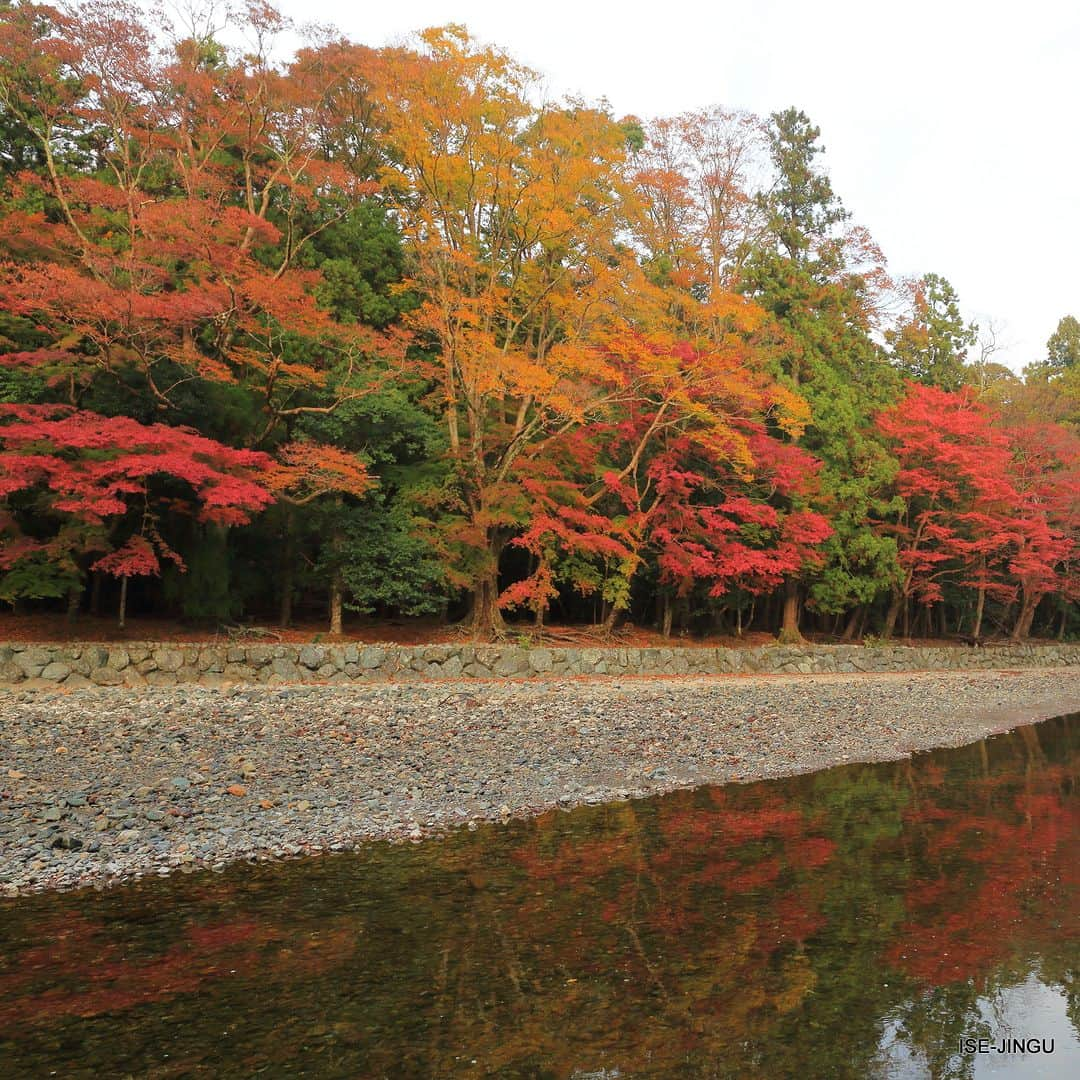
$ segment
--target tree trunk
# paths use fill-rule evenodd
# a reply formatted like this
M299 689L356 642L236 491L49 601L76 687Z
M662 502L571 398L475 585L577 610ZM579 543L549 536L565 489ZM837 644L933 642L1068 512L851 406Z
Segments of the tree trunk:
M334 522L329 540L331 556L331 570L329 596L330 634L339 637L342 633L343 578L341 566L341 551L343 540L343 533L339 516L335 515ZM343 501L339 495L335 500L336 509L340 511Z
M857 605L852 611L841 636L841 641L846 642L850 642L854 638L862 610L862 605Z
M1036 611L1042 596L1025 590L1022 599L1018 615L1011 634L1011 640L1016 641L1024 640L1029 636Z
M472 608L468 624L474 636L479 639L489 641L503 636L507 628L498 605L498 585L496 575L493 573L478 582L473 594Z
M284 511L285 517L280 578L279 625L284 628L291 626L293 615L295 540L294 515L292 507L286 506Z
M103 575L101 571L94 571L92 574L90 604L90 614L95 617L100 617L101 613L101 596Z
M1061 606L1061 615L1057 637L1058 641L1064 641L1067 626L1069 607L1067 602L1062 599Z
M789 579L785 582L784 599L781 628L778 637L779 644L802 644L804 640L799 629L799 595L797 582L793 579Z
M670 595L665 593L663 599L663 604L662 625L661 630L663 638L668 638L671 636L673 617L673 605Z
M329 625L329 632L331 636L341 636L343 631L342 606L343 592L342 579L340 570L335 570L331 578L329 605L330 620Z
M128 586L128 578L126 575L121 577L119 608L118 627L121 630L125 629L126 623L127 590Z
M66 620L69 625L73 624L77 621L83 591L81 585L73 585L69 590L67 596Z
M974 620L972 628L971 636L976 639L980 637L982 623L985 609L986 587L979 587L977 595L977 602Z
M882 632L882 637L888 639L892 637L894 633L897 620L903 600L902 594L898 591L894 591L886 615L885 621Z

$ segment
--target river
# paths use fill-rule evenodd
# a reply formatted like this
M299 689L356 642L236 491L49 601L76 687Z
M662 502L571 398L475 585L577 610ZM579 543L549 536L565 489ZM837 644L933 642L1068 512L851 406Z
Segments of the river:
M970 745L879 765L853 765L783 780L709 787L466 830L415 845L374 844L354 853L140 881L128 886L0 900L0 1077L544 1077L589 1080L646 1077L1077 1077L1080 1068L1080 715L1026 727Z

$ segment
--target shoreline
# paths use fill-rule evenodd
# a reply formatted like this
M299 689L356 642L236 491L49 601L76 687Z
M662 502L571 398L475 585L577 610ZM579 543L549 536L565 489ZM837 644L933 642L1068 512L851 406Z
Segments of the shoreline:
M850 674L600 677L520 681L467 679L401 683L201 686L0 691L0 895L111 886L142 877L355 848L376 840L415 841L486 821L535 816L552 809L651 796L680 788L768 779L861 762L897 760L919 751L965 744L1027 723L1080 710L1080 667Z

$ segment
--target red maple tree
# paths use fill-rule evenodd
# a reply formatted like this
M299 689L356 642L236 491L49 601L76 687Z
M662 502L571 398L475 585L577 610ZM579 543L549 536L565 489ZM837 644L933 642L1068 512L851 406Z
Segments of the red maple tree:
M126 417L107 417L62 405L0 405L0 571L5 571L4 594L59 595L79 582L87 556L98 556L89 567L121 578L121 626L123 621L128 577L159 574L161 557L183 569L183 563L159 532L158 520L163 510L192 513L200 520L227 525L243 524L275 498L260 479L271 458L260 452L230 448L188 429L159 424L145 425ZM31 518L33 528L24 528L24 518Z

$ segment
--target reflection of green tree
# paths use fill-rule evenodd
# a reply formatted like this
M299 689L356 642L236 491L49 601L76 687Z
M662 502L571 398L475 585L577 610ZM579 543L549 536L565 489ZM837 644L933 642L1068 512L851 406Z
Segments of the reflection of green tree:
M966 1080L974 1074L974 1058L957 1054L960 1036L992 1038L993 1034L988 1023L982 1020L978 1006L980 994L971 982L963 982L929 989L916 995L912 1001L904 1005L898 1037L918 1051L935 1080Z
M829 864L822 908L827 923L810 954L816 984L829 990L808 995L801 1010L785 1018L761 1049L763 1075L808 1075L858 1077L867 1075L877 1050L883 1017L896 1000L900 986L881 965L882 940L889 940L904 915L902 897L909 867L903 858L881 858L882 851L895 851L902 824L900 815L909 798L901 777L903 765L873 767L855 766L823 773L813 778L810 796L816 814L821 816L836 847L833 861ZM810 1072L800 1065L810 1052L815 1062Z
M676 793L662 798L548 815L414 847L372 846L360 854L146 883L111 892L36 897L0 905L0 1072L4 1075L184 1075L561 1077L608 1068L633 1076L858 1077L873 1074L886 1023L936 1077L965 1076L962 1060L952 1058L958 1034L977 1034L977 1002L1037 971L1045 982L1063 987L1076 1023L1078 970L1077 724L1063 721L986 744L882 766L856 766L788 781ZM945 914L981 919L982 884L999 882L985 853L1011 835L1017 918L977 939L972 970L935 969L915 947L942 932ZM1037 846L1037 859L1013 858L1025 837Z

